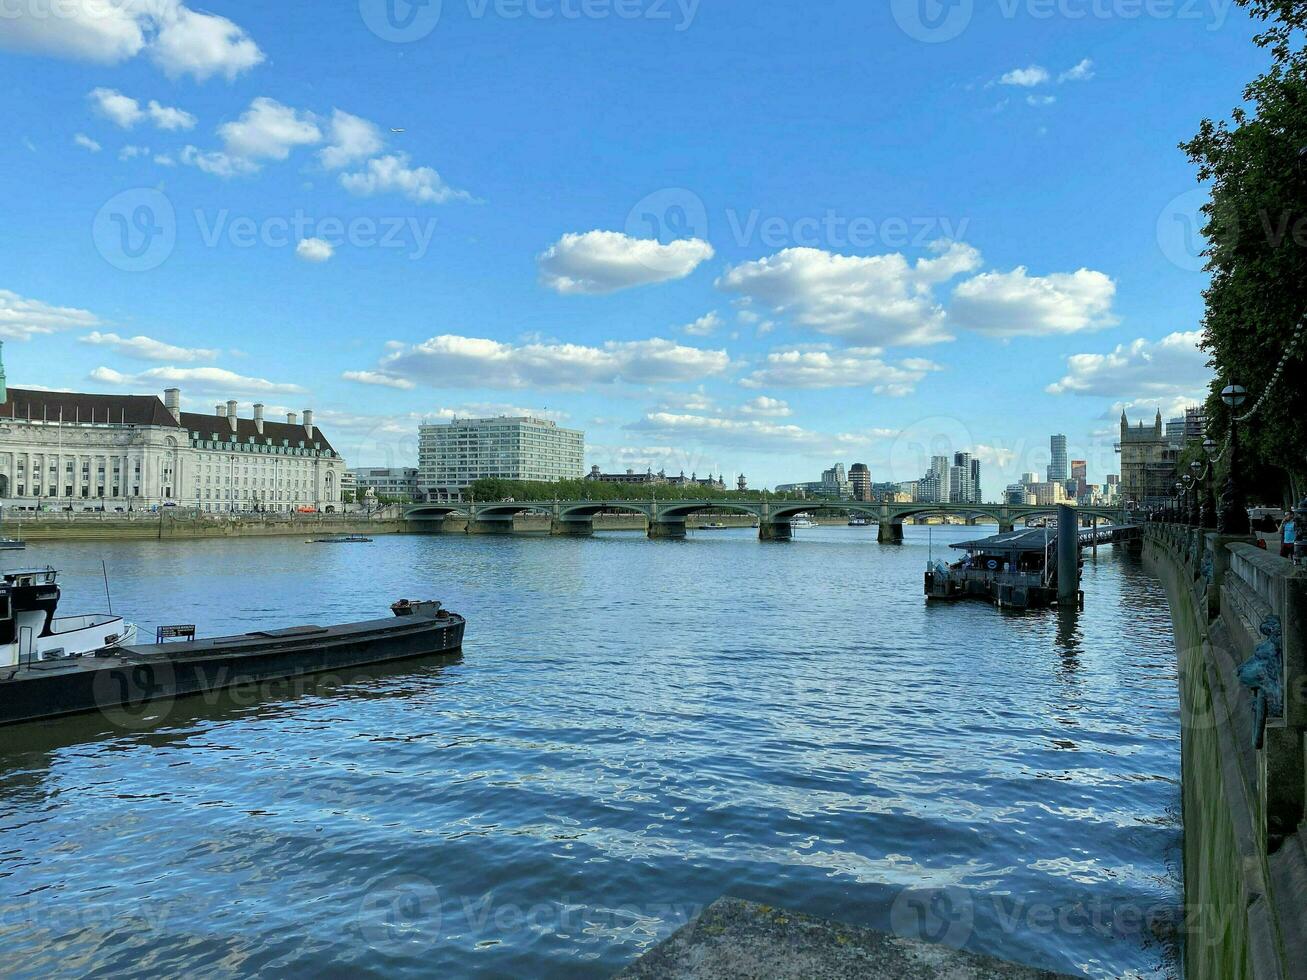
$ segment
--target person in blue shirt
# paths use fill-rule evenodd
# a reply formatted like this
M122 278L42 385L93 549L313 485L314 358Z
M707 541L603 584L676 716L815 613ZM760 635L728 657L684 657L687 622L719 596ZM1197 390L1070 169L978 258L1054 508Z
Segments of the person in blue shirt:
M1294 516L1291 512L1286 518L1281 527L1282 541L1280 552L1281 556L1292 560L1296 538L1296 529Z

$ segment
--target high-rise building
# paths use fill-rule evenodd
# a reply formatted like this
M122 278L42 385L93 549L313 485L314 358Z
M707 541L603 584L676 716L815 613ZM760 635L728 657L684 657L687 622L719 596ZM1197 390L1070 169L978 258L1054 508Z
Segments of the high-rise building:
M951 472L950 501L961 503L968 503L972 501L973 494L971 484L971 454L966 452L955 452Z
M932 457L930 470L918 482L916 499L922 502L940 503L950 501L952 485L950 460L948 456L939 455Z
M971 489L972 493L971 502L975 503L979 503L983 502L983 494L981 489L980 474L980 460L973 457L970 462L971 472Z
M1063 483L1069 478L1069 466L1066 435L1056 434L1050 437L1051 460L1047 470L1047 481Z
M1022 475L1020 482L1026 486L1041 482L1036 472L1027 472Z
M871 474L868 466L863 463L854 463L849 472L849 479L852 485L853 499L862 502L869 502L873 499L872 492Z
M526 481L555 482L565 479L578 479L583 476L584 432L559 427L555 422L543 419L499 417L495 418L459 419L446 423L421 425L419 437L419 486L423 492L439 499L457 497L476 480L486 478Z
M1165 427L1166 438L1169 445L1183 450L1189 443L1201 443L1205 435L1206 427L1205 409L1191 406L1185 409L1185 414L1168 420Z

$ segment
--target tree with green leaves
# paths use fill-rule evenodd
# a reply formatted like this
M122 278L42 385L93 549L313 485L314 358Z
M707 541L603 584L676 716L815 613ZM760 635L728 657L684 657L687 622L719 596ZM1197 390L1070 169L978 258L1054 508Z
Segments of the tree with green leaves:
M1209 426L1218 442L1225 440L1231 413L1220 399L1220 390L1230 382L1245 385L1250 397L1242 411L1246 413L1272 385L1270 394L1240 431L1240 472L1256 499L1280 502L1307 490L1307 390L1302 354L1307 342L1302 326L1307 319L1307 53L1302 42L1307 20L1307 0L1235 0L1266 26L1255 41L1272 55L1271 68L1244 89L1245 104L1234 109L1228 121L1203 120L1197 135L1181 146L1198 168L1198 179L1211 185L1211 201L1205 206L1208 270L1213 278L1207 290L1202 342L1215 372L1207 405ZM1291 352L1279 377L1275 372L1287 352Z

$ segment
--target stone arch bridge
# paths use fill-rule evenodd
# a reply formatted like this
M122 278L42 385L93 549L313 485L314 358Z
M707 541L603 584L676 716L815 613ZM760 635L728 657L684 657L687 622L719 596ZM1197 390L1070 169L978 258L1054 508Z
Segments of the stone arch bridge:
M599 513L623 512L641 515L648 520L648 535L653 538L678 538L686 536L687 519L694 514L740 513L756 520L761 540L789 540L792 536L791 521L799 514L826 508L865 516L879 525L878 540L883 543L902 542L904 521L931 516L963 517L970 525L985 517L997 523L1000 531L1007 531L1032 518L1056 515L1056 505L1027 505L936 503L871 503L800 500L601 500L462 502L415 503L405 508L405 519L436 532L448 516L467 518L467 533L513 533L515 516L528 512L549 514L552 533L562 535L592 535L594 516ZM1076 509L1083 522L1123 524L1128 520L1123 508L1081 507Z

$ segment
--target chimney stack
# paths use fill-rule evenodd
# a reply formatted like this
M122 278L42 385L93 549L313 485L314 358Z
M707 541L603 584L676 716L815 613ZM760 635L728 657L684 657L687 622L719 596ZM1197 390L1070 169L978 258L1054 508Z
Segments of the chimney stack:
M291 425L297 424L297 413L293 412L287 412L287 423Z
M227 415L231 429L234 433L237 429L237 400L228 400L227 405Z
M314 433L313 412L310 408L303 411L304 425L308 437L311 441Z
M174 419L174 421L180 422L180 389L176 388L170 388L164 390L164 403L166 408Z
M215 406L215 415L219 417L226 417L226 410L224 405L220 404Z
M263 435L264 425L264 405L261 403L254 403L253 410L254 424L259 435Z

